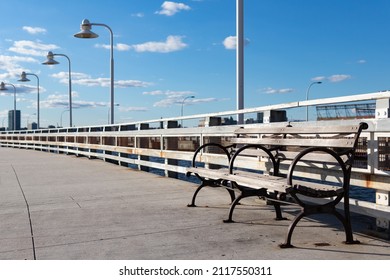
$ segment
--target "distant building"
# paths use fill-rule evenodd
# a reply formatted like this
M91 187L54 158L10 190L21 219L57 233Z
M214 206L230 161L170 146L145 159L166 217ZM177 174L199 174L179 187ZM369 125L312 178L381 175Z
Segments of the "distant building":
M12 131L13 130L20 130L21 126L21 112L20 110L16 110L16 127L14 127L14 110L10 110L9 112L8 110L8 130Z
M34 130L38 129L38 126L36 122L31 122L33 123L29 123L27 129L30 130Z
M232 118L233 117L227 118L228 117L224 118L221 121L221 125L233 125L237 124L237 121Z

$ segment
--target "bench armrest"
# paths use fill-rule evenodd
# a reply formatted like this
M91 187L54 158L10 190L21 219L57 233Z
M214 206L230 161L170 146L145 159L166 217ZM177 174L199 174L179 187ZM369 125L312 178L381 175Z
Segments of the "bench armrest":
M240 148L235 152L230 161L229 170L229 174L233 174L234 162L238 155L243 151L250 148L255 148L263 150L268 156L271 161L273 165L273 175L276 176L278 175L279 169L278 161L276 160L274 155L272 154L271 150L262 145L256 144L248 144Z
M300 184L293 185L293 176L294 170L299 161L306 155L313 152L323 152L328 154L332 156L338 162L343 173L343 192L348 190L349 186L350 174L350 168L347 168L346 164L342 159L339 154L332 150L328 148L324 147L310 147L305 149L298 154L293 160L290 165L288 172L287 179L287 185L291 187L289 189L295 192L303 194L307 196L312 196L310 190L307 188L311 188ZM336 191L327 193L324 191L317 190L318 193L324 192L322 194L318 194L323 197L327 196L327 197L340 194L342 193ZM336 199L341 200L342 195Z
M227 157L227 161L229 164L231 158L230 153L228 149L232 147L233 146L224 146L220 144L216 143L206 143L197 148L194 153L192 161L192 167L196 167L196 158L199 153L205 148L210 146L214 146L217 147L223 151Z

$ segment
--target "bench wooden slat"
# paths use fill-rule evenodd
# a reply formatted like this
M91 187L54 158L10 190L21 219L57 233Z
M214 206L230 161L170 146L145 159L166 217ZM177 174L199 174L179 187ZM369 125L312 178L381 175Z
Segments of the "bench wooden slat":
M231 140L231 141L237 144L252 144L282 146L295 146L316 147L320 147L343 148L354 148L354 139L325 139L321 138L315 139L295 139L297 138L292 139L266 138L235 138Z
M359 125L353 125L351 126L310 126L288 127L273 127L271 126L255 128L240 128L234 131L235 134L346 134L357 133L359 129Z
M222 179L226 179L228 174L229 174L229 169L227 168L215 169L211 169L200 167L192 167L190 168L186 168L187 172L190 172L194 174L197 174L203 177L215 180Z
M267 174L258 174L254 175L253 173L249 175L247 172L237 172L234 174L228 175L227 178L235 182L239 185L255 189L267 189L271 191L277 191L281 193L285 193L287 187L286 182L286 178L266 175Z
M327 163L337 163L337 160L332 156L326 153L318 153L314 152L306 155L302 158L302 161L320 162ZM293 160L299 153L300 152L290 151L280 151L277 155L276 157L285 160ZM346 155L342 155L341 158L344 162L349 158Z
M337 163L337 160L332 156L326 153L314 153L314 152L308 154L302 158L302 161L323 162L324 163ZM244 150L240 153L239 157L268 157L267 153L260 149L251 148L253 149L248 149ZM299 153L299 151L280 151L276 154L274 154L275 158L279 158L282 160L293 160ZM342 154L341 159L344 161L346 161L348 157Z

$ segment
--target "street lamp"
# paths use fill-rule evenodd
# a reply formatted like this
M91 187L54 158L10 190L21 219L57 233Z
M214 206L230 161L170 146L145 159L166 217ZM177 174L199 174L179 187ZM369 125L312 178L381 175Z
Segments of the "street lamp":
M31 81L25 76L30 75L35 76L37 80L37 122L38 130L40 127L40 94L39 89L40 91L39 81L39 77L35 74L31 73L27 73L23 71L21 75L21 78L17 81L23 82L27 82Z
M91 31L93 25L98 26L102 26L108 29L110 33L110 73L111 77L110 96L111 102L111 124L114 124L114 72L113 43L113 34L112 30L108 25L99 23L90 23L88 19L84 19L81 24L81 31L75 34L74 33L74 37L79 38L97 38L99 35Z
M16 130L16 88L13 84L1 82L0 86L0 90L6 90L8 89L4 86L8 85L12 86L14 89L14 109L13 118L14 116L13 125L13 129Z
M47 55L47 60L41 64L48 65L55 65L60 63L55 60L54 61L54 56L62 56L66 58L67 58L69 67L69 75L68 73L69 79L69 114L70 122L69 120L70 126L71 128L72 126L72 92L71 73L71 62L68 56L64 54L53 54L50 50Z
M306 101L308 101L309 97L310 88L315 84L320 84L323 82L319 81L315 81L317 82L312 82L307 89L306 96ZM306 107L306 121L308 121L308 104Z
M195 98L195 96L189 96L185 97L182 101L181 106L181 117L183 117L183 107L185 100L191 98ZM181 127L183 127L183 121L181 118Z

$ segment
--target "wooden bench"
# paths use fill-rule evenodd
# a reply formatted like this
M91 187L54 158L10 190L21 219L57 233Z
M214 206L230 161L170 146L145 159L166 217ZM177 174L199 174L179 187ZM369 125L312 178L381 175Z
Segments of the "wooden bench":
M234 209L241 199L252 196L258 196L264 198L275 207L276 219L282 219L281 204L285 204L287 198L300 206L301 210L295 217L289 226L285 242L279 246L283 248L292 247L291 240L294 229L299 221L304 217L316 214L331 214L341 221L345 231L347 244L360 243L354 240L351 226L349 204L349 194L351 171L361 131L369 127L365 122L356 125L342 126L308 126L303 124L295 127L289 126L285 127L265 126L254 128L238 128L226 146L221 143L207 143L201 146L195 151L192 162L192 167L187 169L187 176L196 175L201 181L193 196L192 201L188 206L195 206L196 196L203 187L223 187L229 192L231 199L231 204L228 217L224 222L233 222L232 216ZM226 156L226 165L217 167L206 164L200 165L201 161L211 155L216 156ZM343 200L343 215L336 209L337 204Z

